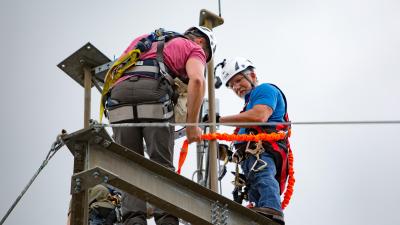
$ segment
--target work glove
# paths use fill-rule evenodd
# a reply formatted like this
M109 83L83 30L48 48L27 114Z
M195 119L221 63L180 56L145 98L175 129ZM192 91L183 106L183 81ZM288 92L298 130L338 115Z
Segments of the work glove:
M202 119L202 122L210 122L209 119L209 118L208 114L205 114ZM220 121L220 117L221 117L218 112L217 114L216 112L216 123L219 123Z

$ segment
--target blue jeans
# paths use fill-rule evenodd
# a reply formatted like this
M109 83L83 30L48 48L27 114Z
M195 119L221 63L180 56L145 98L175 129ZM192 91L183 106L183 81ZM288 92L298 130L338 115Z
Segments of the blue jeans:
M89 215L89 225L104 225L105 223L106 219L101 216L93 211L91 211Z
M260 159L261 159L267 163L267 166L263 169L257 172L252 172L250 171L253 165L256 160L256 157L252 155L248 157L248 158L241 162L241 167L246 177L250 187L248 193L249 201L255 203L255 207L264 208L271 208L276 210L282 212L281 204L280 199L280 189L278 181L275 178L276 172L276 168L275 163L273 157L270 153L265 152L260 155ZM263 164L257 162L255 169L259 168Z

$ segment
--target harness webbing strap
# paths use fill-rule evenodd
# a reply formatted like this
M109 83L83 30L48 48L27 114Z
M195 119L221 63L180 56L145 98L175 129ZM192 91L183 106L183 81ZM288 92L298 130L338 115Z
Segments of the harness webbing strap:
M108 92L110 88L122 75L126 70L135 64L138 60L141 52L140 50L135 48L126 54L116 61L108 71L105 77L105 80L103 90L101 95L100 110L100 114L99 119L100 123L102 122L102 118L104 113L104 105L106 100L105 97Z
M158 62L159 66L159 71L164 78L168 81L170 85L172 85L174 84L174 80L172 76L167 72L167 67L165 66L163 52L164 47L165 43L165 39L163 38L157 42L157 49L156 58Z
M147 65L140 66L136 65L136 66L130 68L125 71L125 75L126 73L139 72L143 72L158 73L159 71L159 67L155 66L145 66Z
M109 118L110 123L119 123L123 121L139 121L142 119L146 119L160 121L164 121L170 119L173 115L173 109L169 106L172 104L170 99L169 101L158 103L147 103L127 105L122 105L108 110Z

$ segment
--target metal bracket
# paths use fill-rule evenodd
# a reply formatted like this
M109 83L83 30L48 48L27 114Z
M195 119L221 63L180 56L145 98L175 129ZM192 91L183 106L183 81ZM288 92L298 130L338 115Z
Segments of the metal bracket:
M98 167L93 169L84 171L84 172L74 174L72 178L71 190L73 191L73 194L75 194L92 187L98 184L105 183L107 183L117 178L118 176L111 173L101 168Z
M108 64L111 60L101 52L93 45L89 42L83 46L75 52L58 64L57 66L69 76L73 79L83 87L84 87L84 82L83 67L96 68L101 65ZM102 83L105 75L105 72L101 73L95 73L94 77L98 82Z

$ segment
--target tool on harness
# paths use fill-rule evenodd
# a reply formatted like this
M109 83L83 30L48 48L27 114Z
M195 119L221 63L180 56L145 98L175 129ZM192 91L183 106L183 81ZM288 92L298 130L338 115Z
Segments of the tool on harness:
M233 191L232 190L233 200L241 205L243 202L243 200L248 201L248 194L249 186L247 183L246 175L239 173L239 166L240 165L236 164L236 171L231 173L235 176L234 182L233 180L232 183L234 186L235 187Z
M221 165L219 169L218 180L221 181L226 174L227 170L227 167L226 166L228 162L228 160L226 160L223 165Z
M130 51L126 54L119 58L111 67L107 73L105 78L104 87L102 92L100 110L100 123L101 123L103 115L105 112L105 106L108 99L110 90L118 79L122 77L127 70L133 67L138 67L134 69L133 68L133 72L144 72L157 74L161 74L160 83L163 79L167 80L170 85L174 84L173 78L168 72L167 68L164 63L163 54L163 50L165 42L177 37L185 37L177 32L170 31L166 31L162 28L159 29L153 32L146 37L141 39L135 47ZM141 65L138 61L141 53L146 52L149 50L154 42L157 42L157 54L156 59L159 65L150 66L146 67ZM173 99L173 96L170 97Z
M188 85L178 78L175 78L175 93L178 93L173 97L177 100L173 100L174 104L174 112L175 122L178 123L184 123L186 122L187 114L187 107L188 89Z
M245 134L235 134L217 133L203 134L201 138L203 140L213 140L236 141L263 141L267 143L274 143L282 140L286 140L290 137L291 133L290 129L286 131L282 130L270 133L259 133L255 135ZM284 209L288 204L290 200L293 193L293 189L295 181L294 174L293 163L294 159L293 158L293 154L289 142L287 142L288 154L288 180L286 190L284 193L284 197L282 203L282 209ZM189 145L187 140L185 140L182 146L179 158L178 164L178 168L177 173L180 174L182 167L187 155L188 151L188 145Z
M219 160L223 161L223 165L220 168L219 173L218 180L222 180L225 175L226 175L227 169L227 164L233 160L232 156L233 156L232 146L233 145L229 146L225 144L217 143L218 147L218 155L217 155Z

